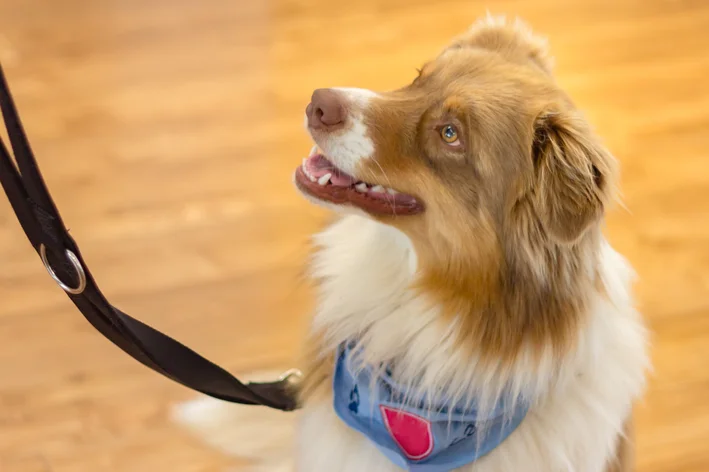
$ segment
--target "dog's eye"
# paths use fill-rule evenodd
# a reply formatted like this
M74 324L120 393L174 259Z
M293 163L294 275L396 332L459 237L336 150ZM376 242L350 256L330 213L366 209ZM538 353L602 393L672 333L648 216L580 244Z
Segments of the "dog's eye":
M443 141L452 146L456 146L460 145L460 141L459 141L457 129L452 125L449 124L442 127L440 131L440 134Z

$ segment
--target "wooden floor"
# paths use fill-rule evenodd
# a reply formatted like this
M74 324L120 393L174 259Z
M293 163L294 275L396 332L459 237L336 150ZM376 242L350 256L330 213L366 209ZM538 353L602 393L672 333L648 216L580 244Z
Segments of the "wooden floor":
M289 176L311 145L302 128L303 111L313 88L337 84L389 90L411 79L414 69L489 7L496 13L519 15L550 37L557 59L559 80L570 91L622 162L625 209L611 214L606 234L639 270L638 300L653 330L654 372L646 400L638 408L638 472L709 472L709 52L709 2L698 0L536 0L532 1L404 0L334 2L323 0L1 0L0 5L0 55L49 186L101 287L115 305L171 334L234 372L290 366L311 302L299 273L309 234L321 226L326 216L297 197ZM139 365L93 331L49 278L26 241L5 199L0 197L0 472L221 471L233 464L172 426L167 417L170 406L194 395Z

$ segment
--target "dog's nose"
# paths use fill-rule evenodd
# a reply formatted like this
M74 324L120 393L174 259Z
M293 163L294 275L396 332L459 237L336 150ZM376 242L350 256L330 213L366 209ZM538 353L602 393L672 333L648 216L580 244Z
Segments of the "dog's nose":
M308 124L311 128L331 131L343 126L346 116L346 109L344 99L341 94L331 89L316 89L313 94L310 103L306 109Z

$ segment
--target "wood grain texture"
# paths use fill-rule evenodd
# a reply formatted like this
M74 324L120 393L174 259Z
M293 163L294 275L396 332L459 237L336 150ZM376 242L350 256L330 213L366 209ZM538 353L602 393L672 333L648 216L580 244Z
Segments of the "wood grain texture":
M117 306L176 337L234 372L290 366L312 301L300 274L310 234L321 226L327 215L303 202L290 183L290 173L311 146L302 128L304 108L314 87L340 85L389 90L412 79L416 67L488 9L523 17L553 42L558 76L622 163L622 188L628 211L618 207L609 217L607 235L638 269L637 299L652 328L654 372L647 397L636 411L637 470L641 472L706 472L709 468L709 217L709 3L697 0L503 0L491 4L468 0L364 0L344 3L321 0L228 1L224 0L3 0L0 4L0 54L43 171L58 204L103 290ZM169 406L194 395L142 367L95 333L43 271L4 199L0 203L0 472L219 471L235 465L171 425L167 417Z

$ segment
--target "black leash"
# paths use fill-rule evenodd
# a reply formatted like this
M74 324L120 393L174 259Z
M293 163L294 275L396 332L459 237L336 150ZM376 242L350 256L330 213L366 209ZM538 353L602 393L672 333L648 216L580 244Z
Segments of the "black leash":
M290 381L301 374L295 370L287 372L277 381L268 383L243 383L223 369L175 340L113 307L99 290L75 242L66 229L45 184L21 123L1 66L0 67L0 106L17 165L15 165L5 145L0 138L0 181L22 227L49 273L91 324L108 339L138 361L159 373L187 387L219 399L240 404L261 405L280 410L291 411L298 408Z

